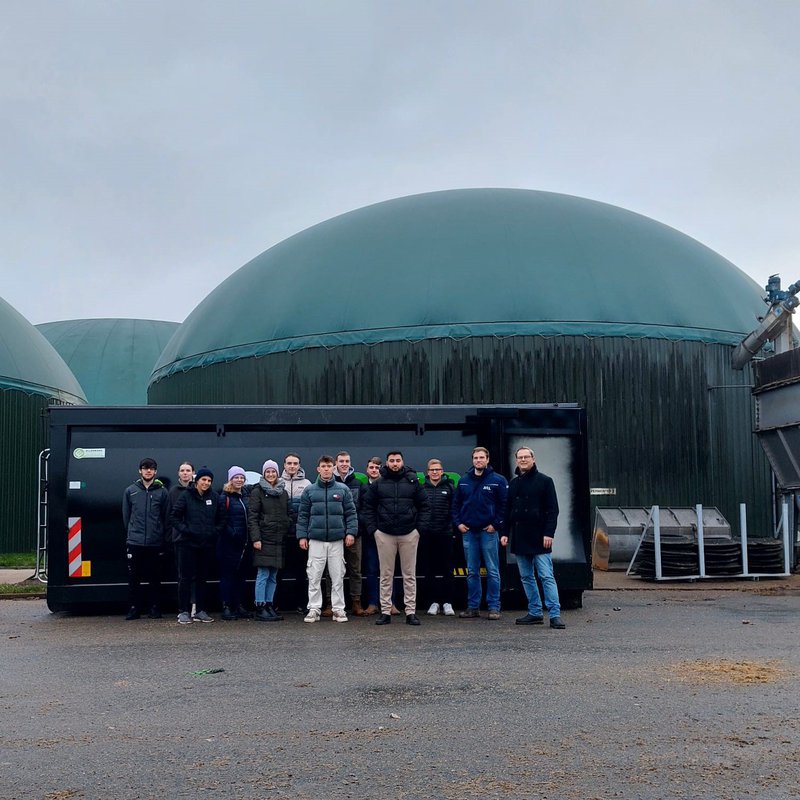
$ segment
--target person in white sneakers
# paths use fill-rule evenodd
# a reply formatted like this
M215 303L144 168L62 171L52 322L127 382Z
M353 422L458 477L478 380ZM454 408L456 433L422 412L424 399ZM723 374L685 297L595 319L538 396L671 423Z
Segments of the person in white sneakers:
M439 459L433 458L428 461L426 476L423 489L428 497L428 507L426 513L419 517L418 523L423 550L426 578L424 583L425 593L431 602L427 615L435 615L441 613L447 616L456 616L452 605L453 589L453 568L455 536L451 516L452 501L455 487L451 479L444 472L442 463Z
M345 571L344 548L352 546L358 533L357 513L351 492L346 485L336 481L334 477L335 462L332 456L324 455L319 458L317 467L318 479L303 491L300 500L296 534L301 548L308 553L307 571L308 581L308 612L303 621L311 624L320 620L322 605L321 579L327 564L331 585L331 597L334 622L347 622L343 584Z

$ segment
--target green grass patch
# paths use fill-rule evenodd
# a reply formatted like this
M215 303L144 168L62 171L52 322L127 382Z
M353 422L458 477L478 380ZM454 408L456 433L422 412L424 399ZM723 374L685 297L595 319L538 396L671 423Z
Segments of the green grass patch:
M36 551L31 552L15 553L0 553L0 569L27 568L35 568L36 560Z
M38 581L27 581L20 584L0 584L0 595L5 594L18 594L22 595L29 594L37 594L46 592L46 585Z

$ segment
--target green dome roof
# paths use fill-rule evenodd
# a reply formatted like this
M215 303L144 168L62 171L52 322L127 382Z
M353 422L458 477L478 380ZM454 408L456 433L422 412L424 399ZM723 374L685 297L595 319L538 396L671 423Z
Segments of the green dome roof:
M231 275L194 310L161 355L152 380L193 367L302 348L468 336L563 335L651 337L735 344L756 325L756 315L764 310L760 288L737 267L690 237L641 215L595 201L554 193L508 189L467 189L403 197L353 211L314 226L272 247Z
M70 404L81 404L87 401L77 380L63 360L41 333L4 300L0 299L0 389L16 389L27 393L41 395Z
M159 355L181 324L174 322L137 319L80 319L44 323L36 326L61 356L80 382L90 403L94 405L146 405L148 380Z

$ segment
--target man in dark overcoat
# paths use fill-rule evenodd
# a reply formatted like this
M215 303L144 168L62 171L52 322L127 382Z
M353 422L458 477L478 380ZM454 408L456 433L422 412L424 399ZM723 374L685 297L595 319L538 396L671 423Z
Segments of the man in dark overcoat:
M510 543L510 549L516 558L522 584L528 600L528 611L526 615L515 620L517 625L534 625L543 623L543 606L536 579L537 575L542 585L551 628L564 629L565 625L560 618L560 605L557 585L553 573L552 551L559 510L553 479L538 471L533 450L527 447L520 447L516 452L516 476L509 484L506 531L499 541L504 547Z

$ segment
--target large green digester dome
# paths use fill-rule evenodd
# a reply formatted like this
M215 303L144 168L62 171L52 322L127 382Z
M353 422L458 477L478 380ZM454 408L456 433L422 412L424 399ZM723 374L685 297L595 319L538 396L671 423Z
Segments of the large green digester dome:
M590 469L593 486L617 492L611 505L718 505L730 519L738 518L738 502L748 502L765 521L769 502L768 467L752 435L751 374L730 369L730 351L755 325L764 308L759 287L736 266L692 238L644 216L600 202L547 192L503 189L472 189L430 193L387 201L338 216L278 243L231 275L192 312L160 356L147 393L150 403L243 403L310 404L579 402L587 408L590 427Z
M87 402L76 378L52 346L24 317L5 301L0 298L0 473L3 477L6 489L0 513L0 552L34 550L36 542L36 518L38 503L37 489L38 455L46 446L45 410L49 403L80 404Z
M162 351L180 325L176 322L142 319L104 319L78 319L43 323L36 326L61 356L79 381L90 404L97 405L145 405L147 401L147 385L154 366Z
M755 323L755 314L762 306L757 285L731 263L693 239L646 217L606 204L575 197L537 191L488 189L448 191L400 198L347 213L295 235L248 263L211 293L188 318L160 359L153 378L157 380L186 369L247 357L307 348L449 337L536 335L642 336L735 344Z

